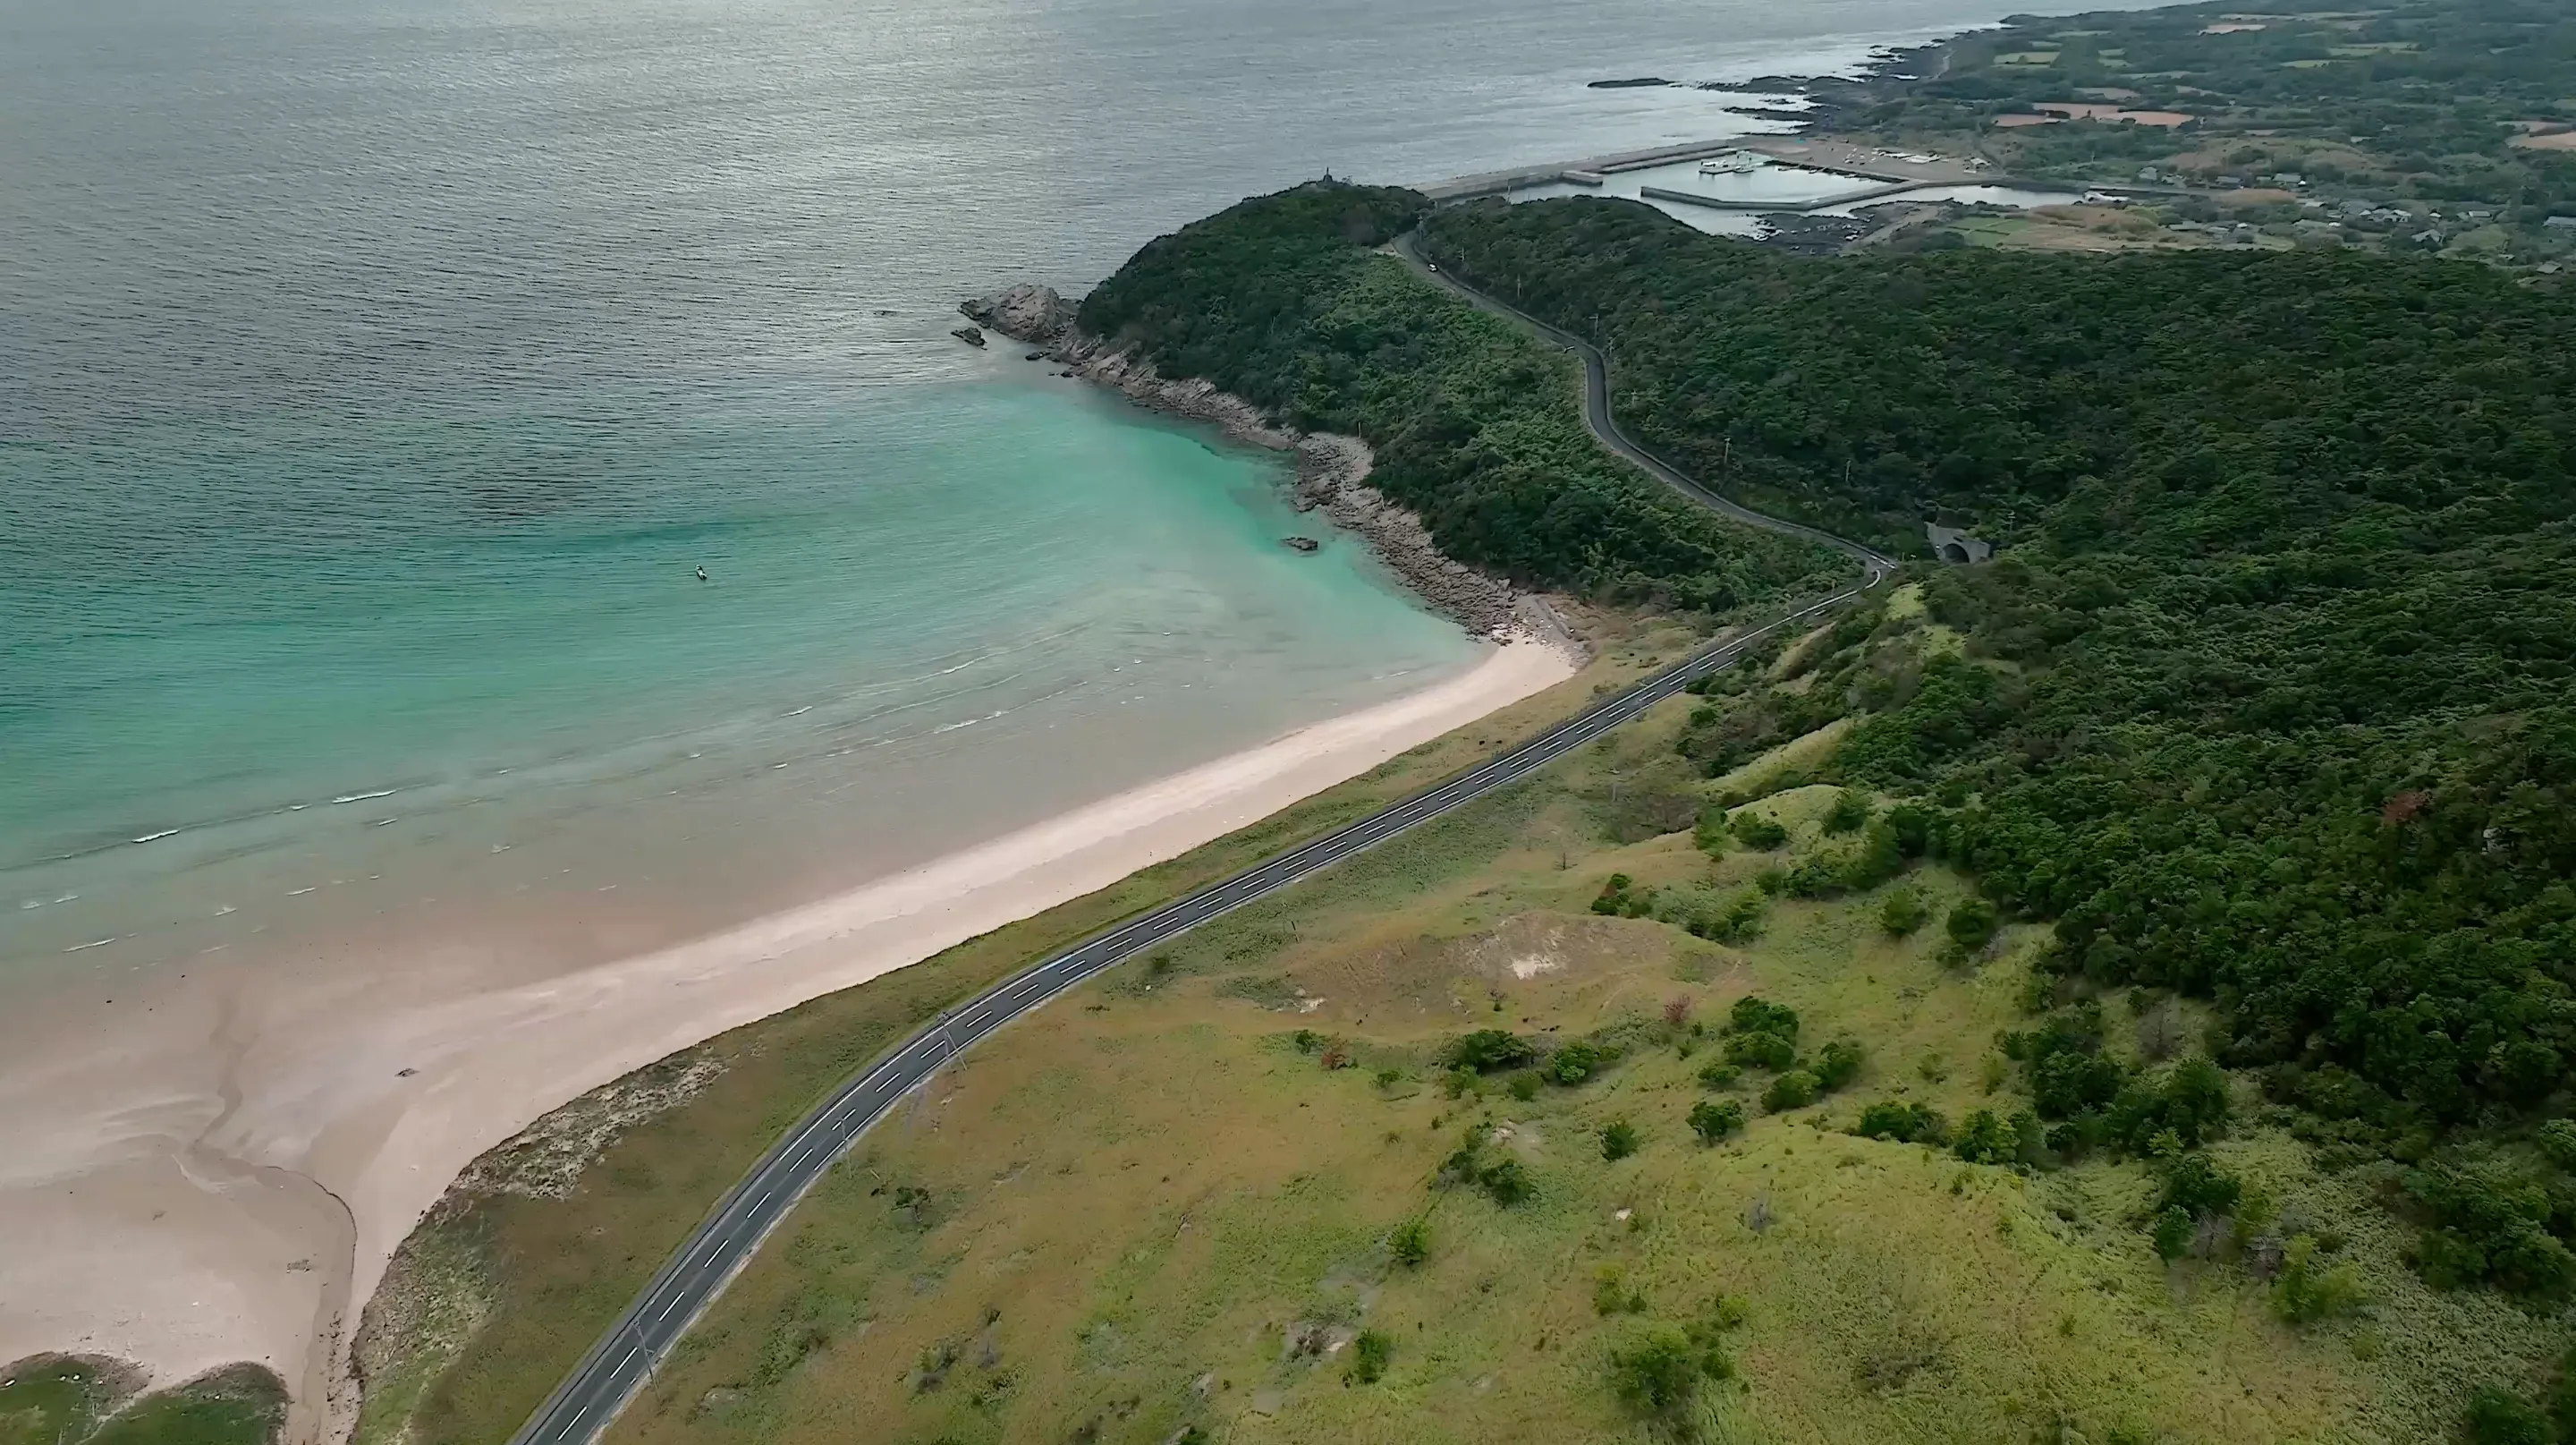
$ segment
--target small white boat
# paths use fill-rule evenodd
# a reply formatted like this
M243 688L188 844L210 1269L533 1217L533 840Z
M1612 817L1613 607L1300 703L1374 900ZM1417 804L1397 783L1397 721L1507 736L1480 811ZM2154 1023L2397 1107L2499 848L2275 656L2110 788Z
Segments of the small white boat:
M1726 152L1703 161L1698 168L1698 173L1705 176L1712 176L1749 173L1759 168L1762 162L1760 158L1752 153L1738 150Z

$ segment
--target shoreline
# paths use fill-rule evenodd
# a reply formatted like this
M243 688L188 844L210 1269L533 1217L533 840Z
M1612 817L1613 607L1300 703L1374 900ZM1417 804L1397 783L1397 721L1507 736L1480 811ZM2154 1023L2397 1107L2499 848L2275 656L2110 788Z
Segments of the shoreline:
M1545 597L1456 561L1440 550L1420 517L1368 483L1374 456L1364 439L1333 433L1305 433L1273 422L1253 403L1201 379L1169 380L1130 352L1079 330L1072 305L1050 287L1020 284L960 304L964 316L1067 367L1065 373L1114 390L1146 410L1217 427L1230 441L1296 456L1296 475L1288 490L1299 512L1320 510L1334 524L1359 536L1425 606L1490 640L1527 639L1569 652L1580 665L1590 650Z
M114 1357L146 1371L157 1388L242 1360L275 1369L295 1397L289 1440L343 1439L356 1420L351 1352L360 1317L402 1241L477 1165L564 1104L617 1088L636 1071L725 1032L926 959L955 944L1100 889L1242 827L1575 674L1567 649L1522 637L1498 644L1471 670L1391 701L1339 716L848 890L683 944L528 984L373 1009L345 998L167 997L167 1035L129 1041L112 1063L131 1095L100 1108L25 1088L35 1139L0 1204L0 1227L61 1246L0 1265L0 1360L58 1351ZM230 1054L212 1083L167 1047L191 1035Z

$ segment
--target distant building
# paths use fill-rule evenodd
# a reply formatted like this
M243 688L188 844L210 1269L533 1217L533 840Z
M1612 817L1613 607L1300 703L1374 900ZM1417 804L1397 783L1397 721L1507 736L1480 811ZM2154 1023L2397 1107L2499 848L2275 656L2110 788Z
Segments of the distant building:
M2543 222L2546 229L2576 231L2576 216L2552 215Z
M2157 183L2161 178L2161 173L2158 167L2151 165L2140 168L2135 179L2144 183Z
M1942 560L1955 565L1975 565L1990 560L1993 550L1992 545L1961 530L1926 522L1925 531L1934 554Z

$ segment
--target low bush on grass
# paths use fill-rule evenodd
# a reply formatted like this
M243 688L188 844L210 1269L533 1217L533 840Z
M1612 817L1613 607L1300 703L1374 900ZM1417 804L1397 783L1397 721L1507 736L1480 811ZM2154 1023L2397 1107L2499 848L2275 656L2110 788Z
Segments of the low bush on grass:
M1417 1267L1427 1261L1430 1251L1431 1239L1428 1221L1417 1216L1400 1224L1390 1233L1388 1245L1390 1256L1395 1263L1407 1267Z
M1712 1145L1743 1128L1746 1121L1745 1111L1741 1103L1734 1101L1721 1102L1702 1100L1693 1107L1688 1116L1688 1123L1704 1142Z
M1604 1126L1599 1132L1598 1138L1601 1152L1605 1160L1615 1162L1629 1157L1638 1152L1642 1142L1640 1132L1627 1120L1616 1120Z
M2321 1268L2316 1259L2320 1246L2313 1236L2299 1235L2290 1240L2285 1250L2281 1272L2272 1288L2271 1305L2276 1315L2288 1324L2301 1325L2345 1313L2362 1303L2363 1293L2357 1269L2348 1262Z
M1454 1041L1443 1051L1442 1062L1452 1068L1464 1068L1479 1074L1524 1066L1536 1057L1536 1047L1528 1040L1501 1029L1485 1029L1476 1031Z
M1906 937L1917 931L1929 919L1929 910L1919 895L1910 887L1896 889L1888 894L1880 906L1878 920L1881 929L1892 937Z
M1964 1161L1976 1164L2004 1164L2013 1162L2019 1152L2020 1142L2014 1125L1991 1110L1979 1109L1970 1114L1962 1124L1954 1139L1953 1150Z
M1866 1056L1858 1041L1845 1037L1828 1042L1805 1067L1815 1078L1820 1092L1834 1092L1844 1087L1857 1078Z
M1852 1132L1856 1135L1905 1143L1921 1142L1938 1145L1948 1138L1947 1122L1942 1115L1925 1104L1890 1100L1868 1105Z
M1776 1113L1805 1106L1814 1102L1818 1094L1818 1081L1814 1075L1801 1069L1792 1069L1777 1076L1763 1093L1762 1101L1767 1111Z
M1350 1373L1353 1380L1363 1384L1375 1383L1382 1378L1391 1360L1393 1349L1392 1338L1385 1333L1374 1329L1363 1329L1353 1341L1353 1360Z
M1729 1034L1723 1049L1725 1062L1742 1067L1752 1067L1776 1071L1788 1069L1795 1061L1795 1046L1788 1039L1767 1032Z
M1736 814L1730 825L1730 831L1736 840L1757 851L1776 850L1788 841L1788 830L1776 820L1754 812L1744 811Z

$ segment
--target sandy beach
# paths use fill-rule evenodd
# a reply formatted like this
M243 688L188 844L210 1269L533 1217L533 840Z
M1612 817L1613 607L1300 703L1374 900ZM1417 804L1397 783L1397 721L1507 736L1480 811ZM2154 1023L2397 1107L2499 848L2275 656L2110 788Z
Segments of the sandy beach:
M478 971L200 971L137 987L146 996L12 999L0 1039L0 1238L44 1244L0 1253L0 1360L65 1348L133 1360L162 1385L241 1359L273 1367L297 1394L291 1439L328 1439L347 1426L346 1338L393 1250L467 1163L557 1106L647 1063L737 1026L884 974L1207 842L1572 675L1575 662L1558 647L1520 641L1497 646L1469 672L874 881L682 945L502 987Z

